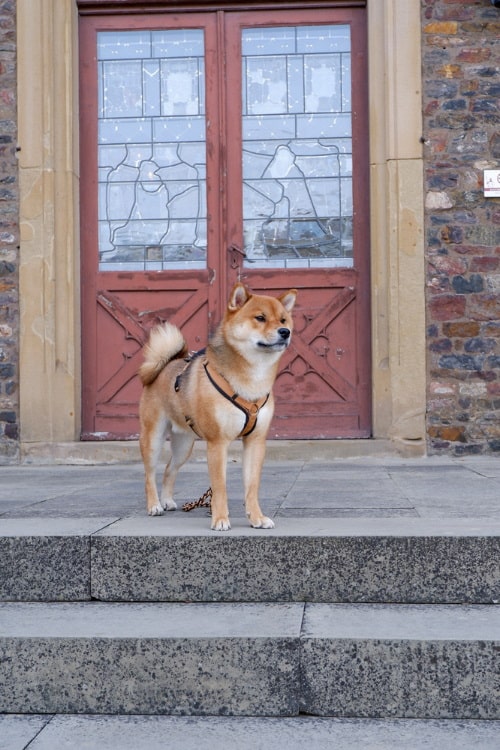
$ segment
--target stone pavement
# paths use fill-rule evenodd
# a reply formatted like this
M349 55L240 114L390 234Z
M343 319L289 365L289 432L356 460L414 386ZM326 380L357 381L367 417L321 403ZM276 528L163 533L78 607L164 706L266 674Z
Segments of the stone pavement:
M270 442L261 485L261 504L264 512L274 518L278 527L281 518L315 519L320 518L380 518L475 519L500 518L500 458L492 456L459 458L437 457L408 458L388 457L328 458L323 449L317 458L309 442L303 456L298 455L295 446L293 458L287 459L282 447ZM142 464L136 461L131 463L97 464L40 464L0 467L0 518L68 518L111 517L118 518L145 517ZM201 447L179 473L176 489L176 500L179 505L198 498L207 488L209 483L204 454ZM243 503L240 453L236 443L228 464L228 488L233 529L246 525ZM169 513L158 520L158 524L181 523L189 529L189 516L182 515L182 520ZM200 509L193 511L193 515L207 512Z
M133 716L32 716L0 715L0 750L90 750L305 750L417 750L498 750L500 722L430 720L371 720L304 717L288 718Z
M436 528L440 534L500 535L500 460L495 457L463 457L400 458L392 456L346 458L328 458L324 449L315 454L310 445L302 456L295 445L291 457L271 443L263 475L261 497L263 509L276 520L275 531L248 529L244 513L240 455L237 448L232 454L227 472L233 528L227 536L252 536L321 535L334 525L347 535L381 533L388 527L394 535L404 535L407 530L419 534ZM310 750L352 750L360 748L396 750L458 750L473 747L478 750L498 749L500 722L456 719L436 720L310 717L303 715L293 717L97 715L34 714L0 714L0 750L47 750L69 748L107 750L141 748L183 750L217 750L223 748L238 750L301 750L306 742ZM0 467L0 535L33 534L61 523L68 533L89 534L89 525L115 524L125 532L158 529L165 535L211 535L206 509L197 509L188 514L177 512L149 520L144 511L142 465L136 461L103 465L83 464L65 465L45 464ZM207 488L208 480L203 453L199 450L180 473L176 497L178 504L198 498Z

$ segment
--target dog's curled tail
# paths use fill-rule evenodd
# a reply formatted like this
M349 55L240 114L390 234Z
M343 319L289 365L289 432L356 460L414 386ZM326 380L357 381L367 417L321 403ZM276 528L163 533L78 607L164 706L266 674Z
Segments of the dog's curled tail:
M163 369L170 361L187 356L188 352L187 346L181 331L174 325L166 322L153 328L150 333L148 341L144 347L144 361L139 369L138 373L143 385L149 385L153 383Z

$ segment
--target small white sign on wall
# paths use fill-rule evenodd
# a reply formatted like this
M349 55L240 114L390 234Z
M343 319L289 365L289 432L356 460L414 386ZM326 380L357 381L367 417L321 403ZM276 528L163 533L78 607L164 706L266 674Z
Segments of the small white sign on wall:
M484 197L500 197L500 170L484 170Z

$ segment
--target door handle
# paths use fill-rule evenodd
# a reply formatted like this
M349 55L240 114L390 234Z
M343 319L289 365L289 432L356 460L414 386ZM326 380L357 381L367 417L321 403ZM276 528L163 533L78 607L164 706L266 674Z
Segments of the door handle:
M232 269L236 269L240 267L242 259L244 259L247 257L245 251L235 244L231 244L228 249L228 251L230 258L230 265Z

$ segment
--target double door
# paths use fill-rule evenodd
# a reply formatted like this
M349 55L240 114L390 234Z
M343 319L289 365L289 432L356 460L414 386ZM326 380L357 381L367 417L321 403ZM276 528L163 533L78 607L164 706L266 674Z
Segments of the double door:
M204 12L127 15L90 15L80 18L81 94L82 404L83 439L136 438L140 384L136 375L148 329L159 321L168 320L181 327L191 350L202 348L222 316L230 288L239 279L256 292L276 295L292 287L299 289L293 343L284 357L275 389L277 407L269 437L286 438L367 437L370 433L370 348L368 230L368 188L365 9L226 11L222 9Z

